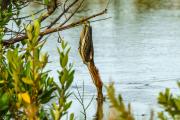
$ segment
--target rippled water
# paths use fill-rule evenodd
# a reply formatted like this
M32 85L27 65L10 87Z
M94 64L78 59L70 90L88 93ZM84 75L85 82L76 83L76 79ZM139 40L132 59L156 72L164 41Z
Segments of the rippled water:
M167 87L171 88L175 93L177 89L176 82L180 77L180 9L177 8L178 0L171 0L175 2L169 5L175 5L171 9L167 8L155 9L152 8L141 11L135 5L132 0L112 0L109 6L108 13L95 19L109 17L113 17L110 19L92 23L93 31L93 37L95 53L95 62L100 72L103 81L105 85L112 81L114 81L117 92L117 94L121 93L126 103L130 102L138 119L142 119L142 115L146 115L150 113L150 109L157 109L157 103L156 99L159 92L163 90ZM74 66L76 71L74 84L72 89L76 92L75 86L77 85L81 91L83 80L85 85L85 102L88 102L96 92L90 76L86 67L82 62L79 55L78 50L79 37L81 26L73 29L67 30L60 33L66 41L68 41L71 47L71 52L70 59L74 62ZM51 62L47 69L54 70L50 73L54 76L57 76L56 70L58 69L59 60L56 47L57 45L57 34L52 34L48 40L44 50L49 52ZM78 16L90 15L103 9L106 5L106 0L90 0L83 8L87 11L76 16L72 21L78 20ZM96 101L93 101L88 111L88 116L91 117L95 115L96 107ZM80 114L81 107L78 102L74 99L73 110L77 116ZM108 103L104 104L105 112L105 116L108 116ZM105 90L104 88L104 94L106 94Z

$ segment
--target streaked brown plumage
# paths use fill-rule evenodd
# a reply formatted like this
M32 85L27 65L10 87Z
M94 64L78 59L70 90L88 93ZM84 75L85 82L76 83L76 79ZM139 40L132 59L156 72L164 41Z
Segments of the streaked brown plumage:
M79 48L79 52L81 56L84 63L85 64L90 63L88 62L93 61L94 55L93 47L92 34L92 28L89 23L85 23L87 24L84 24L83 29L80 36Z

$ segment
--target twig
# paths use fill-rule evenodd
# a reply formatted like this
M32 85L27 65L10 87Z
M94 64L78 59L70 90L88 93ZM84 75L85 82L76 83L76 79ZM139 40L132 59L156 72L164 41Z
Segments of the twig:
M17 18L9 19L11 20L24 19L25 19L32 16L32 15L26 15L28 16L24 16ZM34 15L35 15L41 12L47 8L44 8L38 11L33 14Z
M53 26L55 23L56 25L56 23L68 10L79 1L77 0L74 1L74 2L69 5L66 9L64 7L64 11L51 23L46 29L47 30ZM40 35L39 39L38 40L40 41L42 39L43 35Z
M9 32L17 34L26 34L21 32L20 32L12 30L12 29L5 27L5 32Z
M47 18L54 13L57 8L63 4L59 4L61 5L57 5L56 8L49 12L48 12L42 16L40 21L42 22L43 21Z
M57 42L60 43L61 43L63 39L62 38L59 32L58 33L58 37Z
M90 23L101 21L106 20L111 18L113 17L108 17L104 18L95 20L91 20Z
M105 9L107 9L111 1L112 0L108 0L107 4L106 5Z
M82 0L81 2L70 16L59 26L62 26L68 22L74 15L80 8L84 2L86 0Z
M76 0L65 9L64 10L51 24L46 28L51 28L64 14L74 5L79 1L77 0Z
M19 9L22 9L28 6L29 4L29 2L25 2L19 5L20 6L22 7L19 7ZM16 9L12 11L13 13L19 11Z
M77 100L81 105L83 109L83 111L79 111L84 115L84 120L88 119L87 118L87 113L86 112L89 107L91 104L94 98L94 94L92 97L90 101L87 106L85 106L84 99L84 80L83 83L83 88L81 89L83 89L82 93L83 92L81 97L81 95L77 85L76 83L76 89L78 93L78 95L77 97L75 93L74 95ZM78 96L79 96L79 97L78 98Z

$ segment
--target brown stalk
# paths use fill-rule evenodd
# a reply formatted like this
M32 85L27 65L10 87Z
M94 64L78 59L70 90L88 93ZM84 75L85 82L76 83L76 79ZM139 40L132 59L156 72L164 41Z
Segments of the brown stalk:
M94 63L94 61L90 61L87 65L89 71L95 85L97 90L97 96L98 94L97 98L98 97L97 99L101 101L103 101L102 87L103 85L102 80L101 80L99 72Z

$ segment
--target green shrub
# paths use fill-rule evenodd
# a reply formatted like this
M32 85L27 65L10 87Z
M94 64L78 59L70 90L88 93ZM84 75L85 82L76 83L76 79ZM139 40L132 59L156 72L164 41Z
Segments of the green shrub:
M34 20L34 24L29 24L26 28L26 33L28 38L22 45L10 48L4 50L1 43L1 48L0 53L1 51L0 76L0 119L8 119L12 118L16 119L20 118L27 119L49 119L48 115L50 111L45 110L43 106L53 99L55 100L58 99L59 103L57 106L54 102L51 109L51 115L54 120L58 120L64 116L67 112L72 102L67 100L70 95L69 89L72 83L74 76L74 71L72 67L68 63L68 57L70 48L67 49L67 43L63 42L61 43L62 51L58 48L59 53L60 57L60 64L63 70L58 71L59 75L59 79L60 85L55 83L53 78L49 76L49 71L45 71L44 69L48 62L48 53L41 53L41 50L45 42L45 41L38 42L40 27L39 20ZM74 119L73 114L71 114L70 120ZM57 97L55 93L58 93Z
M53 120L59 120L66 114L68 109L71 107L72 101L68 101L68 97L73 93L69 92L69 89L73 81L74 77L74 72L75 72L72 68L72 64L68 64L68 59L70 48L67 48L67 42L62 41L61 47L62 49L61 51L58 47L58 50L60 58L60 63L62 70L57 72L59 73L59 82L60 86L56 83L54 82L57 88L58 100L58 104L54 103L52 105L51 114L53 118ZM70 115L70 120L72 120L74 119L74 115L72 112Z
M159 93L158 102L164 109L164 111L168 113L169 116L165 116L163 112L160 112L158 115L161 120L168 120L168 117L172 117L170 118L174 120L179 120L180 118L180 96L176 96L171 93L170 94L170 89L166 88L165 92L161 92ZM178 86L180 89L180 82L178 82Z
M113 84L110 84L107 88L107 95L112 107L117 111L116 119L114 120L134 120L134 117L131 112L131 108L129 104L129 106L130 107L126 108L122 98L120 94L118 97L119 98L116 98L115 91Z

